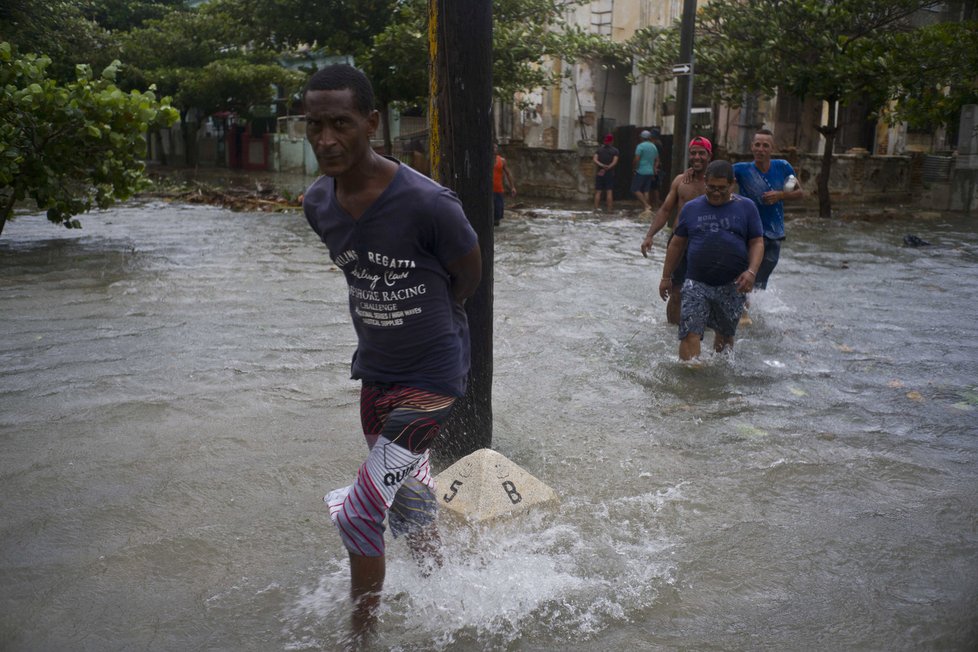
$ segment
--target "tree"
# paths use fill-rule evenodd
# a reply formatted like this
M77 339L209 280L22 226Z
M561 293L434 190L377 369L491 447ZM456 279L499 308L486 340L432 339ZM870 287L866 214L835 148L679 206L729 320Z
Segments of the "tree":
M973 44L978 43L978 21L934 24L908 33L893 34L888 42L878 43L873 51L866 54L885 62L882 66L889 71L890 86L884 99L891 101L882 112L889 123L906 122L913 127L922 129L943 126L956 129L962 107L966 104L978 104L978 48Z
M172 10L161 18L146 20L145 26L133 29L121 37L121 51L128 64L124 87L138 88L153 84L163 93L172 97L173 105L180 111L185 143L195 143L187 117L192 108L206 115L221 111L230 111L248 117L257 106L268 106L280 95L288 98L298 91L304 79L303 73L285 68L279 64L275 52L242 43L233 19L224 12L228 7L222 2L192 10ZM187 147L188 164L195 159L195 148Z
M327 3L320 0L212 0L200 9L219 12L232 19L242 42L280 52L294 50L300 47L311 47L326 54L351 55L358 61L371 48L373 38L394 21L399 7L405 0L331 0Z
M813 98L829 103L828 121L816 127L825 139L825 149L817 181L820 216L831 217L831 203L828 188L835 139L839 126L836 122L836 107L868 100L880 107L892 93L894 72L886 57L877 56L899 34L921 34L911 28L910 18L920 9L940 4L932 0L750 0L714 0L699 11L695 50L697 80L710 86L716 100L739 107L745 91L772 96L778 91L800 99ZM660 79L671 77L668 66L676 61L671 45L678 42L675 26L666 31L644 30L633 40L639 70Z
M409 0L398 4L391 22L384 30L372 38L373 45L359 62L370 79L374 88L377 103L383 120L386 152L392 152L389 118L391 107L408 108L426 103L428 94L429 64L427 25L427 0Z
M118 55L116 46L108 31L87 17L82 11L78 0L54 0L42 3L35 0L4 0L0 5L0 38L9 42L23 52L29 51L45 55L50 61L47 67L48 76L62 82L74 81L76 63L87 63L99 70L110 64Z
M148 20L162 18L173 9L186 9L188 4L185 0L77 0L81 14L104 29L110 32L124 32L144 25Z
M142 158L146 149L144 135L149 128L170 125L178 117L166 100L158 101L153 90L124 92L113 83L121 64L114 62L95 79L90 66L78 65L76 81L63 85L48 76L49 58L32 54L18 56L10 43L0 43L0 205L0 233L18 201L31 197L52 222L79 229L81 223L71 218L94 207L106 208L118 200L127 199L144 185Z

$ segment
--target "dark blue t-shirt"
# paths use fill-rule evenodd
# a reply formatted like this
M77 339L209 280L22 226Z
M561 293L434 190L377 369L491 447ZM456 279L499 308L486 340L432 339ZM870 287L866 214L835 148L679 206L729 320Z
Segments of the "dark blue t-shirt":
M748 268L748 241L763 236L763 230L758 212L753 202L733 193L729 202L720 206L714 206L709 203L706 196L700 196L686 203L681 210L674 234L688 239L686 252L687 262L687 278L714 286L721 286L732 282Z
M303 206L309 224L327 246L333 261L345 274L349 288L349 306L359 343L352 362L352 378L368 381L397 383L455 396L463 396L470 363L468 325L464 309L452 298L450 274L445 266L472 251L478 240L455 194L407 166L401 165L386 190L356 221L336 202L333 177L322 176L306 191Z

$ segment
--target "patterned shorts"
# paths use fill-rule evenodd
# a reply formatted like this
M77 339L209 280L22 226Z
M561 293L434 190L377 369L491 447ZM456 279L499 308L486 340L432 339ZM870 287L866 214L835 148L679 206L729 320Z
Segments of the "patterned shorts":
M352 485L333 491L324 498L344 544L350 552L364 556L382 556L385 550L383 521L386 517L392 533L395 537L427 526L434 520L437 510L433 478L430 471L428 449L450 412L455 401L454 397L400 385L364 382L361 392L361 420L366 441L370 450Z
M746 301L746 295L738 292L733 282L722 286L713 286L697 281L686 279L682 287L682 297L679 330L679 339L683 339L692 332L702 336L706 328L711 328L723 336L734 336Z

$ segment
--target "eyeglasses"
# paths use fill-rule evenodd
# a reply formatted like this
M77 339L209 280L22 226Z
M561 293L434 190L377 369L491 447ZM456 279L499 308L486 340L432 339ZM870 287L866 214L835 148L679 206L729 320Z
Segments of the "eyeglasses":
M730 190L730 185L721 186L713 185L706 185L706 191L713 193L724 193Z

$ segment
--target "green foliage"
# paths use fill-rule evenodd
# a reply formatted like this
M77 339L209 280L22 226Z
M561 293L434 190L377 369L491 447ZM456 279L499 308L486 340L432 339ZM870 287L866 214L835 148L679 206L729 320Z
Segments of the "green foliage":
M395 104L402 106L412 106L425 103L428 91L428 59L427 0L407 0L398 4L390 22L383 31L373 37L372 45L358 62L372 81L380 105Z
M148 20L163 18L171 9L187 9L187 2L183 0L77 0L81 13L87 18L107 30L121 32L143 26Z
M337 55L352 55L357 61L371 49L373 38L391 24L402 0L278 0L210 0L201 10L225 16L227 21L236 25L240 41L277 51L295 50L301 46L310 46L326 54Z
M166 100L158 101L153 92L123 91L113 83L121 64L117 61L108 66L97 79L89 65L78 65L76 81L62 84L48 76L49 57L30 54L19 56L9 43L0 43L0 208L0 229L11 215L15 202L31 197L52 222L76 228L81 224L71 218L96 206L102 208L129 197L141 187L146 129L168 126L176 120L176 111L169 107Z
M260 107L270 105L276 98L275 86L286 89L286 96L298 91L306 78L303 74L272 64L257 64L241 59L228 58L212 61L201 69L183 69L175 72L180 73L179 89L174 98L174 103L182 107L201 107L208 113L223 110L235 112L242 115L250 115Z
M893 35L888 41L877 44L866 56L875 57L880 61L880 67L889 71L890 84L885 97L895 102L884 111L884 117L891 123L906 121L914 128L933 128L943 125L955 127L963 105L978 103L978 29L978 22L939 23L908 32Z
M85 16L78 0L52 0L44 3L33 0L4 0L0 5L0 39L8 41L21 51L41 52L51 60L46 69L49 76L63 82L74 81L76 63L87 63L100 70L118 56L116 44L108 31Z
M209 113L226 110L248 116L254 106L268 106L277 94L274 87L279 87L286 97L294 93L302 86L304 75L279 66L274 53L267 50L243 45L234 23L220 10L223 5L216 3L197 10L171 11L162 18L148 20L145 26L131 30L122 38L122 53L130 65L124 85L128 87L145 87L152 83L163 93L172 96L174 105L183 112L195 107Z

